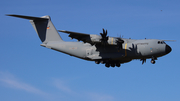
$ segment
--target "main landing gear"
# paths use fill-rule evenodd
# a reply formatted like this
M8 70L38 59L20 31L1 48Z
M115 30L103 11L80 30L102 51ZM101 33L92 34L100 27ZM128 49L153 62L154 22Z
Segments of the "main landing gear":
M115 65L115 63L111 63L110 65L110 63L106 63L105 66L109 68L111 66L112 67L116 67L114 66L119 67L121 66L120 63L116 63Z
M95 61L96 64L101 64L99 63L105 64L105 66L109 68L110 67L116 67L114 66L119 67L122 65L118 62L117 63L115 62L103 61Z

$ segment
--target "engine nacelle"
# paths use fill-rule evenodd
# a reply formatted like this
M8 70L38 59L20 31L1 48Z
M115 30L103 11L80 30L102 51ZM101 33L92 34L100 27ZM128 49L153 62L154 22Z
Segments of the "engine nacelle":
M108 36L107 44L112 45L120 45L125 42L119 38L109 37ZM91 42L94 43L101 43L101 41L102 37L98 35L92 34L91 33L90 38Z
M118 39L117 38L109 37L107 42L108 42L109 45L118 45L118 42L117 44Z
M100 43L101 41L101 39L102 37L98 35L92 34L90 34L90 40L94 43Z

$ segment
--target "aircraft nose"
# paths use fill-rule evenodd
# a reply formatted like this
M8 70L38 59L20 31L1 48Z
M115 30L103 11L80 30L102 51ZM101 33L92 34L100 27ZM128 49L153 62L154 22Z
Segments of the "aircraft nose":
M165 50L166 54L170 53L172 49L171 48L169 45L166 45L166 49Z

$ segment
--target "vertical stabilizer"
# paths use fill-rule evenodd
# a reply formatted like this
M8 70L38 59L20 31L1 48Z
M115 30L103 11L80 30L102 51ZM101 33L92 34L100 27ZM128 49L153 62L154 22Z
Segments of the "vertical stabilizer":
M10 16L17 17L25 19L29 19L30 21L30 22L37 33L42 42L45 44L50 41L63 41L56 29L51 21L51 20L50 16L36 17L27 16L19 15L7 15Z

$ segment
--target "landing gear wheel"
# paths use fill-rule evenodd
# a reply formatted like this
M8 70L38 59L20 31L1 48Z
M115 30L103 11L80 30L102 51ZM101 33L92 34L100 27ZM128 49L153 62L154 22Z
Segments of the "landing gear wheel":
M110 66L110 64L106 63L105 65L108 69Z
M115 64L111 64L111 67L115 67Z
M115 65L118 67L122 66L118 63Z
M154 64L155 64L155 60L151 60L151 63Z
M104 64L105 62L104 61L100 61L100 63Z
M95 61L96 64L99 64L101 62L99 61Z

